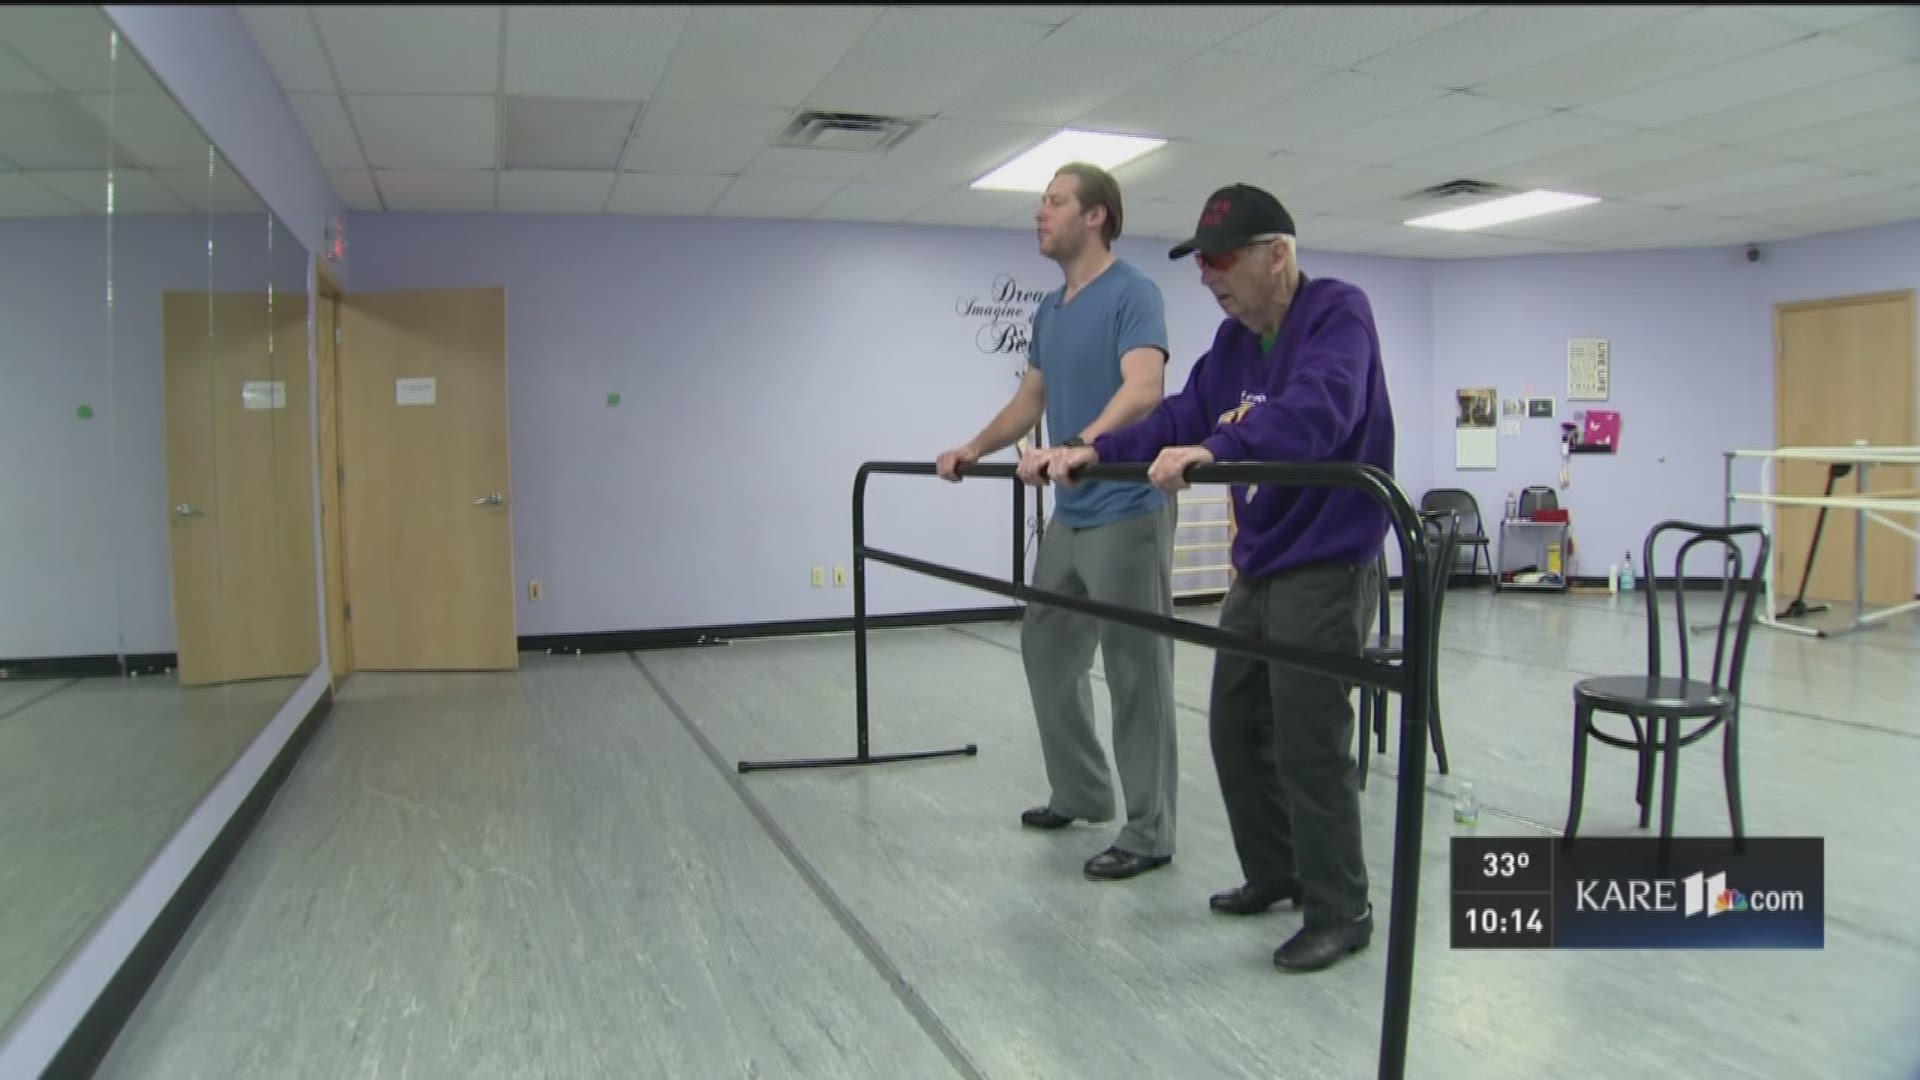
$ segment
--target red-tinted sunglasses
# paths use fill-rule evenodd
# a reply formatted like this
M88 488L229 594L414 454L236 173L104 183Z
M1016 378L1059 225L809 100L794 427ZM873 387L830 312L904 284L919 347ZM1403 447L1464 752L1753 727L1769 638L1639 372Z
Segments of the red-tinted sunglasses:
M1201 251L1195 251L1195 263L1203 269L1211 269L1222 272L1229 270L1237 263L1242 253L1250 248L1278 239L1277 235L1257 237L1238 248L1215 254L1211 254Z

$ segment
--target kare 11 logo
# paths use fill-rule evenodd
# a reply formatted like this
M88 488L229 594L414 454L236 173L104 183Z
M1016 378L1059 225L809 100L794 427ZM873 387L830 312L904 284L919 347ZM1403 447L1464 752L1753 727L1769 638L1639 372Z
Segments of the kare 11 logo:
M1556 946L1581 948L1722 948L1815 949L1824 948L1824 867L1820 853L1784 849L1779 853L1761 852L1762 858L1731 859L1726 867L1714 866L1718 859L1690 862L1699 869L1674 876L1653 876L1622 864L1582 866L1563 881L1555 934Z

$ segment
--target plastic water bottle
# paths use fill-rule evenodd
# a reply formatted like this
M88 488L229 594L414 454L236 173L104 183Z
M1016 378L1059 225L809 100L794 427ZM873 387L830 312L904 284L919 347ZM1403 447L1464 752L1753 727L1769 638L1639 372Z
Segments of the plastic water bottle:
M1505 520L1510 521L1516 520L1518 516L1518 504L1517 497L1514 492L1509 492L1506 500L1505 509Z
M1472 783L1462 782L1454 802L1453 817L1456 832L1470 834L1477 830L1479 811Z
M1621 592L1633 592L1635 585L1635 573L1630 550L1625 556L1621 571L1619 588Z

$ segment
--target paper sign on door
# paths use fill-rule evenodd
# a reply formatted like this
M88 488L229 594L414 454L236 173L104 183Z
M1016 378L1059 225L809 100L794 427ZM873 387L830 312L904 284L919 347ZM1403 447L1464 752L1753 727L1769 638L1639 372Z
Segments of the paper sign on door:
M396 406L430 406L436 404L436 379L432 377L422 378L401 378L396 380Z
M286 408L286 384L282 379L271 381L244 381L242 389L242 400L243 410L250 411L282 409Z

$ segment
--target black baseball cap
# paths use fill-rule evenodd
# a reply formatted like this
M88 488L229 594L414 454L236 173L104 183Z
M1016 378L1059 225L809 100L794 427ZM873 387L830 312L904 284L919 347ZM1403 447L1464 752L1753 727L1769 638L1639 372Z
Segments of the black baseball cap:
M1245 184L1235 184L1219 189L1209 196L1203 208L1193 238L1173 248L1168 255L1170 259L1182 259L1196 251L1218 254L1246 245L1256 237L1273 234L1295 235L1295 226L1290 214L1274 196L1265 190Z

